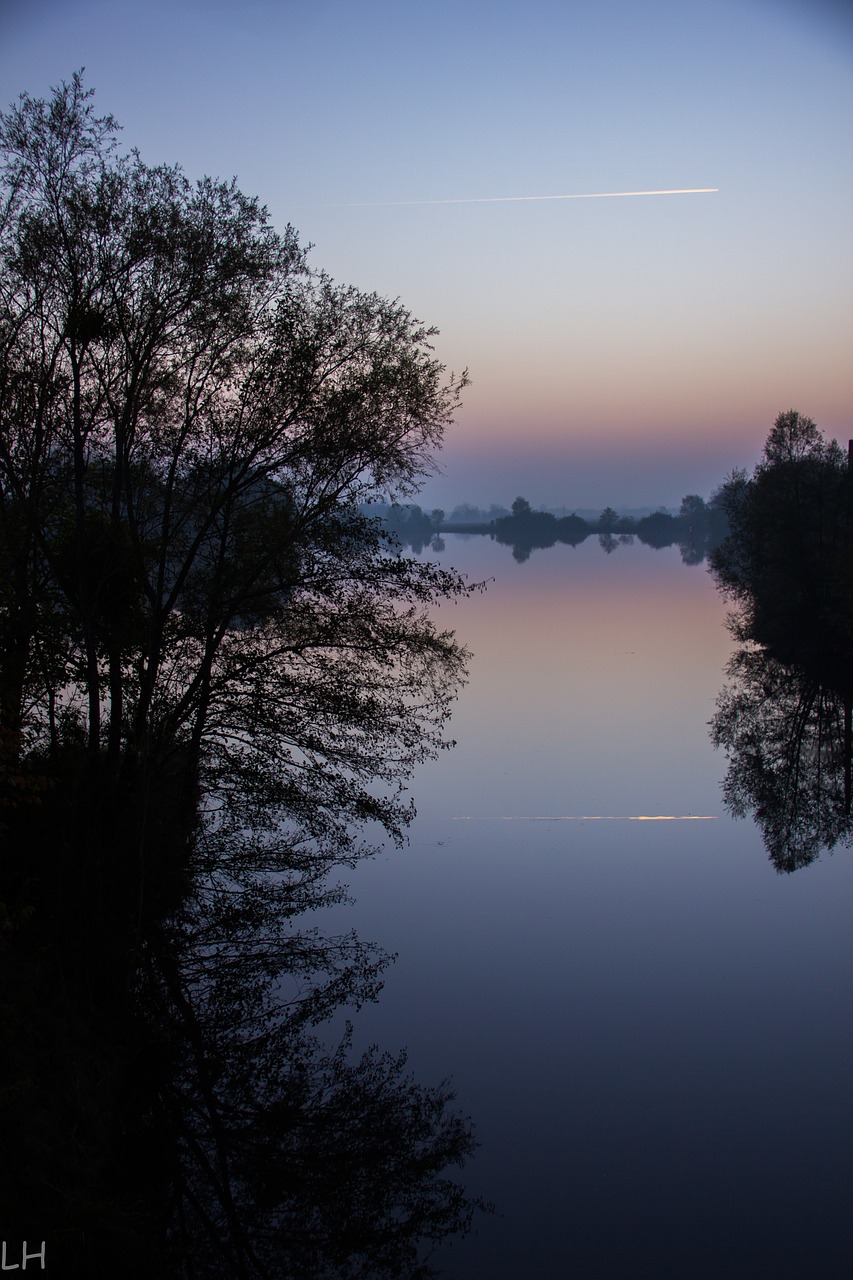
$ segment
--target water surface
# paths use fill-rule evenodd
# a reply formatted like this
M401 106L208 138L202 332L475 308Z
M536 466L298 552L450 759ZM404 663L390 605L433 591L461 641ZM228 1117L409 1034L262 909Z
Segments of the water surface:
M418 772L412 787L419 813L406 851L390 850L349 876L357 903L340 920L398 954L379 1003L357 1015L359 1044L408 1045L412 1070L422 1081L452 1076L460 1107L473 1115L482 1146L464 1174L469 1189L497 1205L472 1236L443 1247L432 1261L454 1280L633 1278L847 1277L850 1260L851 1124L850 911L853 857L843 849L788 877L775 873L753 822L729 819L718 788L726 762L711 746L707 728L730 649L723 603L704 567L683 565L674 547L657 552L638 543L605 556L595 540L538 551L524 564L486 537L448 538L440 557L477 579L494 577L488 591L437 613L476 655L451 727L458 747Z

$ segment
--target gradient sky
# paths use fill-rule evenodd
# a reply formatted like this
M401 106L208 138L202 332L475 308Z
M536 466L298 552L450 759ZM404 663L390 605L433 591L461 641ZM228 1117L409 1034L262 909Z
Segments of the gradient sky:
M469 368L472 383L423 505L510 503L519 492L538 506L675 505L686 491L708 494L733 466L754 464L776 413L795 406L843 441L853 434L853 19L844 0L356 0L145 0L0 0L0 102L7 105L23 90L40 97L82 65L102 112L112 112L148 162L180 162L189 175L237 176L243 189L262 198L279 228L290 221L313 247L312 260L342 282L401 299L417 316L441 330L435 350L450 369ZM717 193L599 200L394 204L694 187L719 187Z

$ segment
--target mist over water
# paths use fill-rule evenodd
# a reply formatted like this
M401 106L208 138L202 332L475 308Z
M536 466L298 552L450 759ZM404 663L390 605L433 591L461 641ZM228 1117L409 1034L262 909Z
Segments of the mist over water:
M452 726L458 747L418 773L412 788L419 812L407 851L387 853L349 877L357 903L341 917L398 955L378 1004L363 1009L355 1022L358 1043L407 1044L413 1071L428 1078L452 1077L461 1109L472 1114L482 1146L465 1172L469 1191L494 1201L498 1213L433 1258L449 1277L721 1277L842 1277L849 1259L850 1107L844 1068L853 1047L849 1012L851 858L845 848L788 877L775 873L753 820L733 821L723 807L720 785L727 763L707 733L731 648L723 603L705 567L684 565L674 547L658 552L636 543L605 556L596 540L537 551L523 564L489 538L446 536L441 558L477 579L494 578L486 591L437 614L475 653Z

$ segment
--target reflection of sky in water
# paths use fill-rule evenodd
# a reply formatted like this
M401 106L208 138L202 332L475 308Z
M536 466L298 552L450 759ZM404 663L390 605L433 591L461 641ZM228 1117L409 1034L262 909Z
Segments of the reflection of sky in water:
M724 764L710 746L706 730L728 649L723 606L703 568L681 566L676 553L629 546L607 558L595 544L539 551L519 566L504 546L448 538L446 557L475 576L497 576L487 595L439 614L476 653L452 727L460 746L418 775L413 789L420 813L407 851L385 854L350 877L358 905L340 918L399 954L379 1004L357 1016L359 1042L410 1047L412 1068L423 1081L452 1075L462 1107L473 1114L483 1146L466 1172L470 1189L496 1201L503 1217L482 1222L477 1236L441 1251L440 1264L454 1278L673 1277L832 1277L846 1275L850 1132L849 905L853 863L844 851L788 878L773 872L752 822L732 823L722 809L718 787ZM704 815L708 821L577 821L583 816Z
M452 733L460 748L423 772L414 789L420 813L433 808L462 815L718 813L720 808L713 751L705 731L728 647L721 601L703 567L682 566L674 549L657 552L637 543L605 556L594 537L577 547L560 546L535 552L526 564L515 564L508 548L482 538L461 545L448 536L446 554L474 577L496 577L486 594L458 607L439 610L439 623L453 628L474 653L470 682L453 717Z

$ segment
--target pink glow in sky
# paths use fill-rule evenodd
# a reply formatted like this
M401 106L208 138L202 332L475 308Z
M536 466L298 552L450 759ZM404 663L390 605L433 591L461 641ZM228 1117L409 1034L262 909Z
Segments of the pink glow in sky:
M312 260L339 280L398 299L440 332L435 352L452 369L469 368L472 384L441 459L442 475L423 490L425 505L508 502L520 491L537 504L576 506L674 504L688 491L706 493L735 465L753 465L776 413L796 407L843 441L853 435L853 26L849 6L830 0L428 0L247 0L239 6L224 0L0 0L0 100L10 102L23 89L38 97L83 65L100 109L114 113L148 162L180 162L189 174L237 175L243 189L265 201L277 226L291 222L313 247ZM633 198L599 198L644 191L690 191L694 194Z

